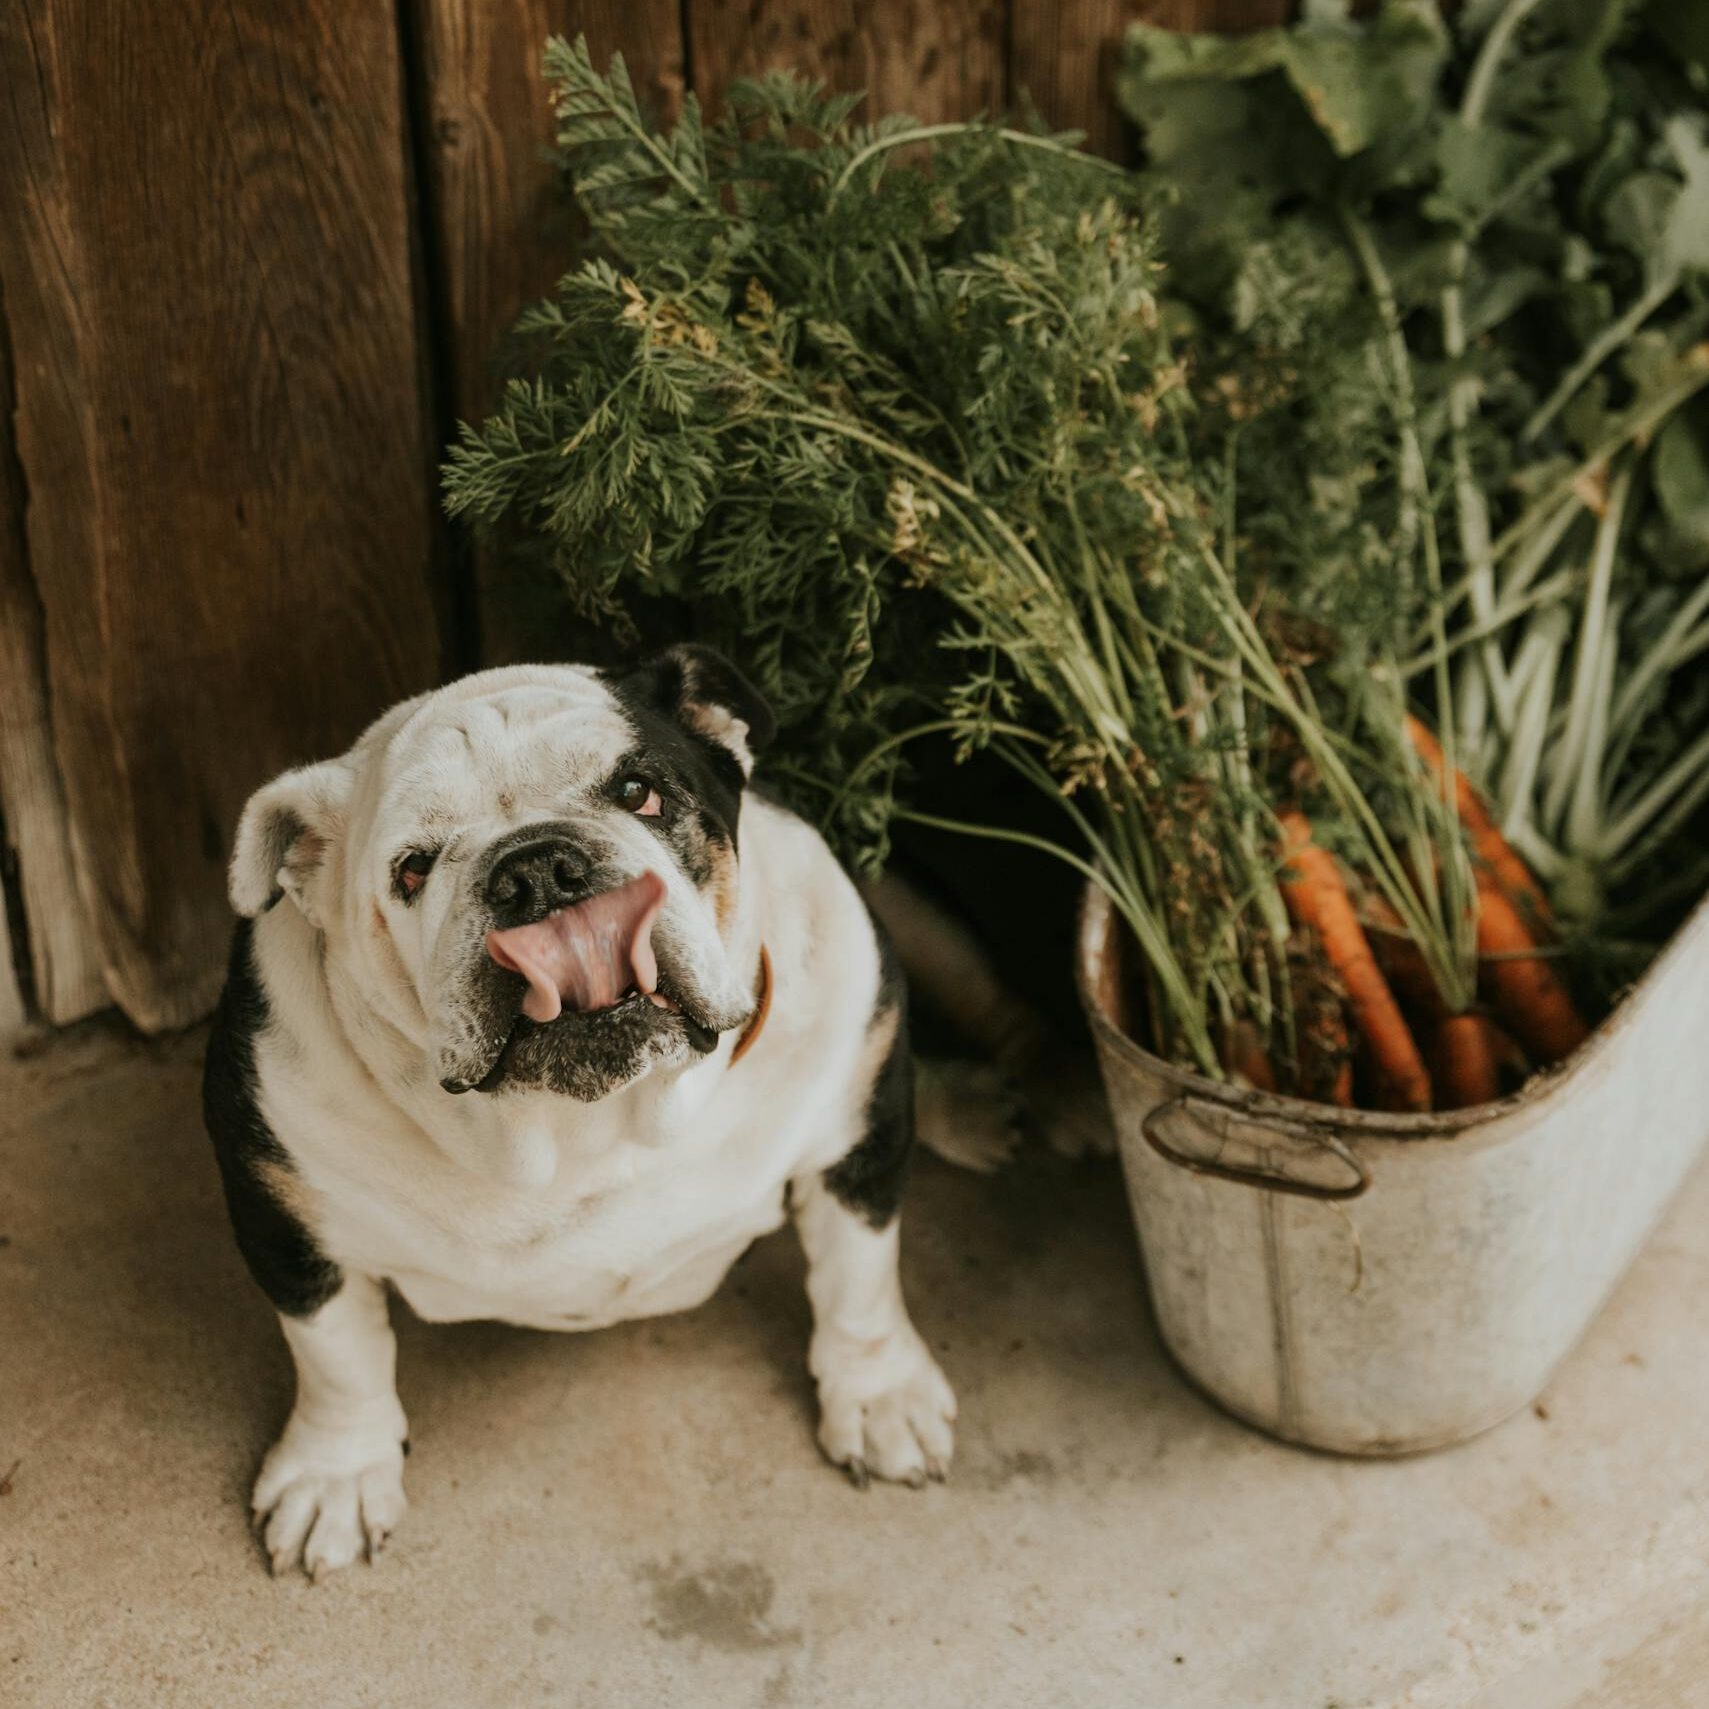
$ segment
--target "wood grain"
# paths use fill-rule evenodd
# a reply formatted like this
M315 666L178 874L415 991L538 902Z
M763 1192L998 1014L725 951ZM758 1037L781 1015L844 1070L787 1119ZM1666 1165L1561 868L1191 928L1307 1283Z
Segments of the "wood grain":
M659 119L675 118L685 85L682 45L676 0L634 0L634 4L578 4L573 0L412 0L420 42L433 247L452 342L454 399L460 412L471 413L490 400L493 351L521 308L547 290L568 264L569 227L549 156L555 129L540 65L548 36L586 34L596 65L621 51L638 92Z
M109 1004L98 951L77 884L66 803L53 750L45 676L44 628L40 602L25 559L24 486L12 441L13 389L8 340L0 335L0 828L12 861L0 861L0 885L14 885L26 941L0 941L0 986L9 987L21 1013L22 994L12 977L13 957L30 957L30 982L41 1017L55 1024L67 1024ZM0 1034L6 1031L7 998L0 992Z
M229 927L222 876L231 827L247 793L282 765L342 746L380 706L433 680L442 654L431 574L428 455L415 333L402 75L393 9L381 0L190 0L149 10L146 30L125 0L14 0L0 12L0 257L16 368L18 454L29 489L28 561L43 604L54 743L109 989L133 1020L149 1031L183 1024L207 1009L218 986Z
M676 0L597 0L409 0L418 49L416 109L423 117L428 249L436 275L451 413L475 420L490 406L503 338L521 308L546 292L571 261L571 222L549 157L555 129L540 63L547 36L586 34L596 65L621 51L641 100L661 122L676 118L684 90L683 44ZM484 549L473 555L483 663L501 663L550 652L562 605L499 569Z
M716 104L734 78L773 68L794 68L821 79L838 91L865 90L869 101L863 117L903 111L930 123L1001 110L1007 97L1004 57L1005 5L1002 0L694 0L688 9L693 87L704 105Z
M21 990L15 972L14 952L10 934L10 926L4 906L0 906L0 1050L25 1030L27 1018ZM0 903L4 902L5 875L0 872Z
M1289 0L1011 0L1009 72L1015 100L1026 94L1052 128L1084 131L1087 148L1111 158L1125 158L1129 151L1127 124L1113 100L1113 77L1123 34L1130 23L1142 20L1170 28L1238 33L1287 21L1293 10Z

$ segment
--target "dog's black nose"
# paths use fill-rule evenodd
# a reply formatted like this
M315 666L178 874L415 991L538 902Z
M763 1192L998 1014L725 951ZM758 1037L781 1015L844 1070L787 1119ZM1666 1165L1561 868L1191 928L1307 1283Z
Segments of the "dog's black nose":
M589 862L582 850L562 835L548 835L528 839L504 851L494 863L485 882L486 898L496 925L502 928L532 923L586 896Z

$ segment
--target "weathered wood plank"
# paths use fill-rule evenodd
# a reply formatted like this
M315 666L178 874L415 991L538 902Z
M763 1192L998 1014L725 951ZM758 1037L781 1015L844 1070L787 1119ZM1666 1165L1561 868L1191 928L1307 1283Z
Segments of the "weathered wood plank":
M546 291L567 266L569 229L548 153L555 131L540 63L547 36L586 34L597 65L621 51L637 91L660 119L674 118L684 89L682 44L676 0L580 3L575 0L413 0L428 127L426 141L434 242L454 361L454 395L459 411L471 412L489 401L493 350L522 307Z
M46 690L42 612L27 565L24 541L24 489L12 441L13 390L8 342L0 326L0 826L16 861L13 877L26 927L34 994L44 1019L65 1025L109 1004L99 956L77 886L66 805L52 746ZM21 943L0 948L0 987L10 983L13 954L25 951Z
M53 749L41 668L41 619L33 588L19 579L22 564L0 562L0 821L15 857L35 995L44 1019L63 1026L109 1004L98 951L78 885L65 798Z
M246 793L277 767L345 743L375 709L434 678L442 652L430 573L429 460L415 334L402 76L393 8L383 0L194 0L150 10L146 30L125 0L16 0L0 12L0 258L16 366L18 452L29 488L28 559L44 608L53 735L90 911L112 994L141 1027L170 1028L203 1013L216 991L228 932L222 873L231 828Z
M0 871L0 1051L25 1030L27 1019L22 994L14 969L14 953L5 903L6 874Z
M1025 92L1052 128L1084 131L1089 149L1112 158L1123 158L1128 146L1125 123L1112 97L1113 74L1123 32L1132 21L1143 20L1171 28L1235 33L1284 22L1295 8L1288 0L1011 0L1009 77L1016 100Z
M693 88L704 104L715 105L733 78L773 68L793 68L824 79L835 90L866 90L869 115L905 111L931 123L999 110L1006 102L1004 0L693 0L689 13Z
M520 309L548 290L570 260L570 224L548 155L555 129L540 63L547 36L586 34L597 64L621 51L640 97L659 119L675 118L684 88L683 41L675 0L409 0L418 53L416 111L423 115L430 248L449 348L451 405L458 418L476 419L492 401L495 352ZM485 552L474 557L484 661L493 664L542 653L545 616L514 576L499 575Z

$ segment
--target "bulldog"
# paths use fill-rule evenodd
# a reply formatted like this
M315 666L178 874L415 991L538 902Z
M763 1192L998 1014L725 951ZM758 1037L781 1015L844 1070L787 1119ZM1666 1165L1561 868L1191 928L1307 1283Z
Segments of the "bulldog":
M392 709L342 757L288 772L258 791L241 814L229 875L239 926L206 1064L205 1111L241 1256L277 1313L297 1372L294 1410L261 1467L251 1503L273 1568L320 1574L376 1552L405 1512L406 1418L397 1393L387 1287L429 1321L482 1319L580 1331L700 1305L753 1241L791 1218L806 1253L821 1448L859 1484L870 1475L920 1486L949 1467L956 1402L906 1310L898 1272L898 1209L914 1128L905 990L864 901L814 829L749 786L754 760L773 733L773 717L754 687L712 651L684 645L626 672L530 665L483 672Z

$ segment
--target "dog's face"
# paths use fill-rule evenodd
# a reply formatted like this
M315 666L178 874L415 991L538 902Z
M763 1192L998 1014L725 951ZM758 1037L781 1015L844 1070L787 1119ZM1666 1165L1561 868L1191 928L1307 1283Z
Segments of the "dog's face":
M728 947L737 903L738 817L752 756L772 735L772 716L755 690L710 650L679 646L623 676L576 667L518 667L474 675L388 713L342 758L283 775L252 798L240 822L232 866L233 905L251 916L286 896L326 936L329 978L425 1052L433 1078L449 1093L544 1089L595 1100L655 1069L691 1062L751 1014L754 968L733 966Z

